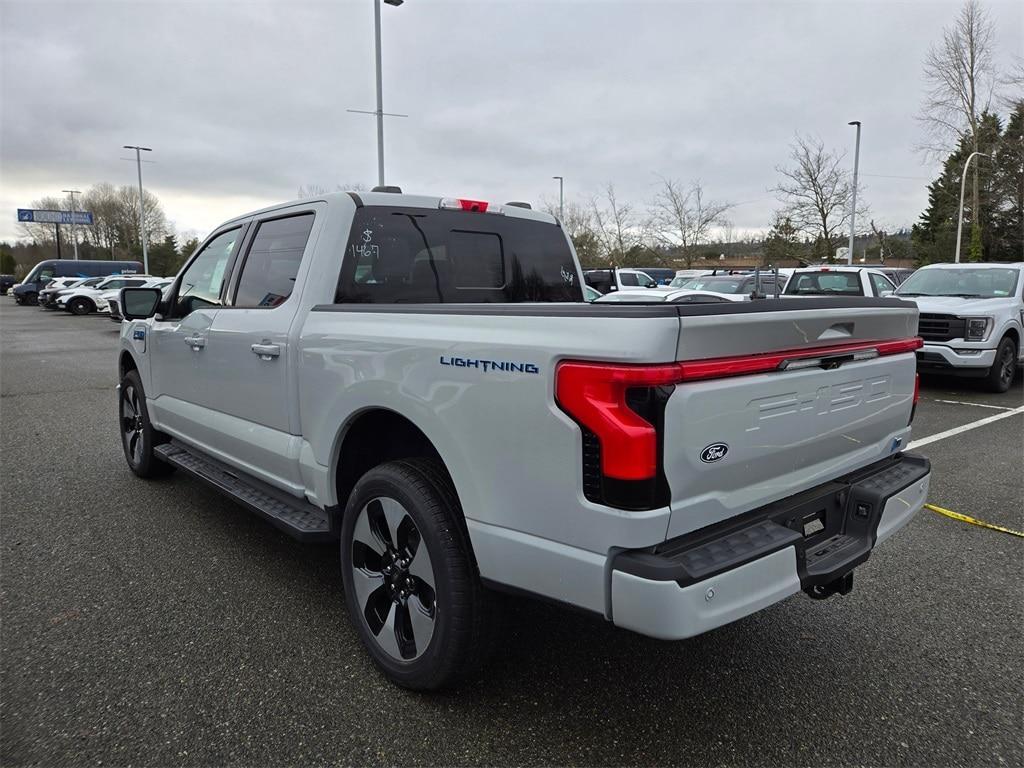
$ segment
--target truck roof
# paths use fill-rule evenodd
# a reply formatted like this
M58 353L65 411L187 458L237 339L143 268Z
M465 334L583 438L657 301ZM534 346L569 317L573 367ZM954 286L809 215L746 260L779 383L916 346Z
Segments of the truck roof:
M226 223L272 212L281 209L319 201L326 202L330 207L355 201L357 205L421 208L431 210L441 210L441 201L487 202L487 212L494 213L499 212L505 216L558 224L554 217L544 212L496 201L479 201L474 198L465 198L419 195L403 193L355 191L341 191L283 202L234 217Z
M1024 262L961 262L957 263L949 262L940 262L922 266L920 269L937 268L969 269L978 268L1024 268Z

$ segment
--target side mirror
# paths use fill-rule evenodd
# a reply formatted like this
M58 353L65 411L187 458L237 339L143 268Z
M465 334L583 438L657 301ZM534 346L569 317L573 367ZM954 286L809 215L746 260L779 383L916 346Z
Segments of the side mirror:
M653 288L657 287L658 283L656 281L652 280L646 284L647 289L648 288Z
M155 288L121 288L120 295L121 313L123 318L129 320L138 320L150 318L156 314L162 297L162 290Z
M879 295L881 297L889 297L894 296L895 292L894 291L890 289L891 290L882 290Z

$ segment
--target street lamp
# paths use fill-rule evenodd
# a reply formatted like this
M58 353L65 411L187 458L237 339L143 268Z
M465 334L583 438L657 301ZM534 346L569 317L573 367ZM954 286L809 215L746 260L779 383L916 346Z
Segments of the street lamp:
M77 245L77 240L75 214L75 204L74 195L82 193L78 190L61 190L70 195L71 213L72 237L73 242L74 256L75 261L79 259Z
M977 152L973 152L968 158L965 163L962 175L960 197L955 256L955 263L959 263L960 259L961 239L963 218L964 196L966 175L972 159L976 156L992 157L985 153ZM973 212L976 222L978 215L978 211Z
M554 176L551 178L559 181L559 219L564 222L564 178L561 176Z
M384 113L382 103L382 74L380 0L374 0L375 48L376 80L376 109L373 113L365 110L348 109L347 112L366 114L375 114L377 123L377 149L378 171L378 185L382 187L385 185L384 162L383 116L408 117L403 114ZM403 4L404 0L384 0L386 4L397 7Z
M142 181L141 162L141 151L152 152L151 148L132 145L124 145L123 148L135 150L136 154L138 176L139 194L139 214L140 236L142 246L144 266L144 274L149 274L148 251L147 246L144 213L144 197Z
M853 261L855 230L856 202L857 189L859 165L859 152L861 133L861 121L850 121L847 125L856 126L855 163L854 167L853 182L850 217L850 227L847 260L848 264L852 265Z

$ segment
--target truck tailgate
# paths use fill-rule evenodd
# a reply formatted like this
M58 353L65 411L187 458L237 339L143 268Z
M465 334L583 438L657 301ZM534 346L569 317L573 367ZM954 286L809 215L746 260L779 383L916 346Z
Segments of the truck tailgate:
M679 361L705 361L726 358L755 358L770 352L786 350L793 357L772 371L683 382L675 387L665 409L664 468L671 492L671 515L667 537L681 535L791 495L885 457L907 445L916 378L915 358L912 351L874 356L870 353L812 356L815 350L879 341L908 339L916 336L917 312L913 305L865 306L815 306L812 311L786 308L808 302L776 303L770 311L682 316L678 355Z

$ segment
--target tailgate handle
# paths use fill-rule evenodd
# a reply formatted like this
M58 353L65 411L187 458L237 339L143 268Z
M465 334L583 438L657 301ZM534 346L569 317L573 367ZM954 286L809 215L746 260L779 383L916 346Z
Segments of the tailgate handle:
M854 322L841 322L834 324L824 331L818 338L818 340L824 340L842 338L849 338L853 336L854 330Z

